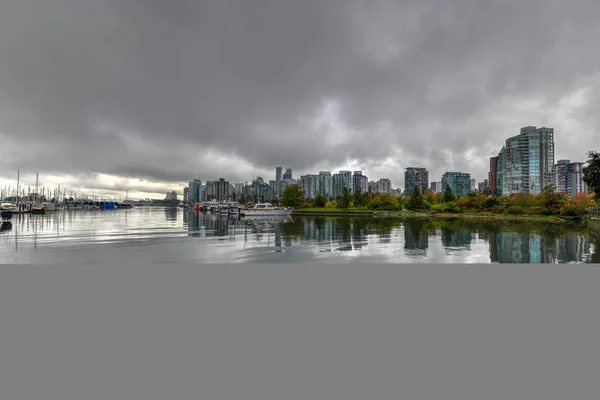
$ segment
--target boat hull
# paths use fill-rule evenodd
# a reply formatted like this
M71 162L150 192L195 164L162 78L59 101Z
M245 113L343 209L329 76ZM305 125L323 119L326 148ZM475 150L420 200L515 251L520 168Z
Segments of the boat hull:
M264 210L248 209L241 212L246 216L291 216L294 210L293 209L285 210Z
M12 219L13 216L13 212L11 211L2 211L1 214L1 219L6 220L8 220Z

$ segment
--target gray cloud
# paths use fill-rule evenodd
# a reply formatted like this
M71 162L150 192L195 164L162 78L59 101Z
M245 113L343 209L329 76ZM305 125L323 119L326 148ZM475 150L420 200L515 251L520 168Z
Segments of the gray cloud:
M249 180L256 175L271 179L276 165L291 166L297 173L342 167L352 160L373 178L391 177L396 187L402 183L402 168L411 165L427 166L435 179L447 169L471 172L478 180L486 177L488 158L497 152L505 139L526 125L546 125L556 128L557 157L582 160L594 143L598 120L593 93L600 86L595 77L600 54L595 42L600 33L596 20L600 7L595 1L482 1L468 0L440 1L343 0L294 2L286 0L204 2L200 1L22 0L4 5L0 18L0 132L3 147L1 179L12 180L16 169L57 174L101 173L176 184L197 176L204 180L223 176L233 181ZM591 94L568 103L578 89L592 89ZM316 123L326 104L334 118ZM377 163L390 158L396 164L388 170Z

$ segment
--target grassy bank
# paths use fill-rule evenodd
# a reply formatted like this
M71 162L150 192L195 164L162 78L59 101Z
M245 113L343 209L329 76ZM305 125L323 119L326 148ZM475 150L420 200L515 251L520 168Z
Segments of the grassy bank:
M473 214L465 213L420 213L408 211L383 211L364 209L350 209L346 210L327 208L301 208L296 210L295 215L302 216L367 216L379 218L431 218L454 219L488 220L511 221L525 221L555 223L570 223L577 222L577 218L571 217L548 216L540 215L518 215L485 213L477 213Z

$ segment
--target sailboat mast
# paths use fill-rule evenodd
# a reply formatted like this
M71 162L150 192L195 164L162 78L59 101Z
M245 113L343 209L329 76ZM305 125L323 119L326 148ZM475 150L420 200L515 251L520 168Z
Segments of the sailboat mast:
M19 190L20 176L20 172L18 169L17 184L17 192L16 203L18 206L19 202Z
M39 188L39 173L36 173L36 191L35 198L36 196L35 204L37 204L39 196L38 192Z

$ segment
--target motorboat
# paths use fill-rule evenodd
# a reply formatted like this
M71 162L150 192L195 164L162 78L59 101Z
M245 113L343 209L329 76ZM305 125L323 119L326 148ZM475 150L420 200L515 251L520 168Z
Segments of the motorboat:
M295 209L291 207L278 207L274 206L270 203L258 203L251 208L245 209L240 213L244 216L288 216L294 213Z

